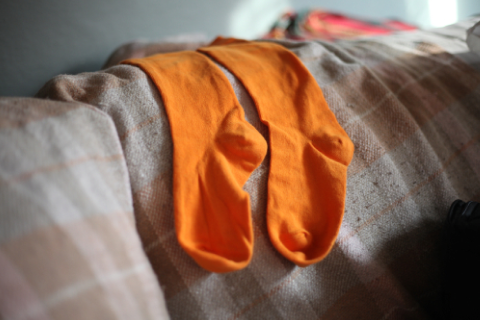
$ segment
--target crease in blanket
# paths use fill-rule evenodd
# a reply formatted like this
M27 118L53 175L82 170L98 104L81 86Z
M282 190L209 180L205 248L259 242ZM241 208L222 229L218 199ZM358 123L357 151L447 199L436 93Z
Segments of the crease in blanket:
M267 222L271 242L282 255L299 266L304 267L322 260L330 251L338 234L343 217L346 189L347 168L353 156L353 144L330 110L316 81L295 55L281 46L271 43L257 43L234 39L217 38L211 45L198 50L214 59L238 77L252 97L262 122L269 127L271 161L268 186ZM127 60L122 63L138 66L148 74L161 93L169 119L174 147L174 200L175 224L179 243L199 265L212 272L228 272L244 268L251 260L253 244L249 199L242 187L252 172L262 161L266 153L266 142L246 121L242 110L225 76L204 54L185 51L177 53Z

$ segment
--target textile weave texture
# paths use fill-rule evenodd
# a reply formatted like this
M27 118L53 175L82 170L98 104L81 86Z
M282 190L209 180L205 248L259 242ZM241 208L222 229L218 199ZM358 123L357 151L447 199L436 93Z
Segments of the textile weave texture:
M297 54L318 82L330 107L355 144L355 156L349 168L345 216L339 237L332 251L324 261L306 268L296 267L277 253L270 243L265 223L266 191L269 156L253 174L245 186L251 197L255 241L253 261L245 270L227 274L213 274L201 269L180 247L175 236L172 202L172 162L173 148L168 121L160 94L140 68L122 65L99 72L53 78L38 94L40 98L89 104L109 115L115 125L129 174L136 225L145 252L163 290L171 319L425 319L440 314L439 236L448 207L454 199L480 200L480 75L460 58L443 50L442 45L454 51L468 50L463 39L447 34L456 30L444 30L443 34L436 32L415 31L406 36L394 36L333 44L318 42L278 42ZM221 68L230 81L250 123L265 137L269 134L259 119L252 101L243 87L227 70Z
M114 124L108 115L89 105L74 102L66 103L29 98L0 98L0 319L169 319L164 299L151 266L147 259L136 231L128 172Z

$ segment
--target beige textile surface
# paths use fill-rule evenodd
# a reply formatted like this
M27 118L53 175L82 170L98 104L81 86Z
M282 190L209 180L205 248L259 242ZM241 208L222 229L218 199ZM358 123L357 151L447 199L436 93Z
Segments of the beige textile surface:
M164 292L170 316L174 319L423 319L439 315L439 234L449 206L454 199L480 199L480 75L460 58L443 51L438 45L460 52L468 50L463 39L432 32L419 31L391 37L336 44L314 43L283 43L300 57L319 83L330 107L355 144L356 152L349 170L345 216L338 240L331 253L324 261L306 268L298 268L278 254L270 244L265 224L266 188L268 173L268 157L250 178L245 187L250 194L255 238L254 254L251 264L242 271L222 275L209 273L196 265L180 247L175 237L172 202L172 145L168 120L158 91L142 70L122 64L100 72L53 78L39 93L39 97L55 100L85 102L109 114L115 124L124 153L130 177L136 223L144 248ZM248 120L265 136L269 133L260 121L250 98L240 83L227 71L222 69L231 82Z
M0 98L0 319L169 319L163 296L154 273L144 253L135 227L127 167L114 124L106 114L89 105L72 102L67 103L28 98Z

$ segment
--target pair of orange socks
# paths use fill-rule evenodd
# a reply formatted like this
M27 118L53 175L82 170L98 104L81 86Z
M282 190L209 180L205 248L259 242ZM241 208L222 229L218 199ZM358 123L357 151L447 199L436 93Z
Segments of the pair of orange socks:
M149 75L161 93L170 124L174 148L174 206L177 237L182 247L201 267L214 272L227 272L242 269L250 262L253 251L253 234L251 222L249 196L242 188L252 172L263 160L268 149L264 139L244 118L244 113L226 77L207 55L232 72L243 84L253 99L262 122L268 126L271 159L268 181L267 224L271 242L283 256L300 266L304 267L322 260L333 247L343 217L347 167L353 155L353 144L330 110L316 81L295 55L283 47L272 43L251 42L218 38L210 46L201 48L197 52L187 51L129 60L123 62L139 67Z

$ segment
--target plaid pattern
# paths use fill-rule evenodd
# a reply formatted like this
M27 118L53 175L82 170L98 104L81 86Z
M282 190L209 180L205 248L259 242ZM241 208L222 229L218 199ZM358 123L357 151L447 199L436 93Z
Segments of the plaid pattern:
M88 105L77 103L67 103L25 98L0 98L0 319L169 319L163 298L151 267L143 251L135 226L126 164L113 122L106 114Z
M93 105L110 115L115 124L129 170L136 224L145 251L163 289L170 316L175 319L420 319L440 315L439 295L441 282L439 266L439 235L449 204L457 198L480 200L480 75L459 58L442 50L436 43L453 51L467 51L464 40L446 34L459 32L450 29L436 32L419 31L377 39L333 44L310 42L300 43L280 42L298 55L318 81L332 110L355 144L356 152L349 170L345 216L338 240L331 253L324 261L306 268L298 268L278 254L269 242L265 221L268 157L253 174L245 186L251 197L255 242L253 260L245 270L228 274L212 274L200 268L180 247L175 237L172 201L172 145L168 121L159 93L144 73L135 67L120 65L100 72L53 78L39 93L39 97L67 101L78 101ZM264 135L268 134L244 88L228 71L221 68L230 80L249 121Z

